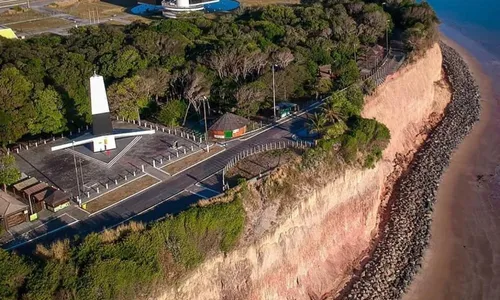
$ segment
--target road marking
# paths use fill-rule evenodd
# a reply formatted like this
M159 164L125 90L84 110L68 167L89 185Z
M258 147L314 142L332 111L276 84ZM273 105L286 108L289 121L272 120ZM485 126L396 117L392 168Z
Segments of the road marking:
M197 193L190 190L183 190L190 193L201 197L205 199L207 199L207 197Z
M155 169L169 176L170 176L172 175L167 172L163 170L159 167L155 167Z
M82 211L83 212L84 212L89 215L89 212L81 208L80 206L76 205L74 207Z
M204 184L200 182L199 182L195 184L196 186L205 188L206 189L210 191L216 193L214 194L218 195L222 192L214 190L210 188Z
M6 249L7 250L9 250L17 248L21 246L32 242L41 238L45 236L61 230L67 227L77 223L81 221L75 221L70 223L69 223L56 229L43 234L39 236L35 237L31 239L15 245Z

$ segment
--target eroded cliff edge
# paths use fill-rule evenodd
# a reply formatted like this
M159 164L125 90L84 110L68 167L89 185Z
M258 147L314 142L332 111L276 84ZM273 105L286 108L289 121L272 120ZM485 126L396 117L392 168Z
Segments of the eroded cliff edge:
M177 287L164 291L159 299L309 299L340 290L344 285L370 246L371 241L376 237L380 212L390 194L393 183L397 179L417 148L421 145L430 129L440 118L451 97L442 69L442 56L439 46L435 45L424 57L391 76L384 85L377 89L376 94L366 99L362 117L378 119L391 130L391 141L384 153L383 158L374 169L362 170L348 169L334 180L327 180L323 187L312 192L284 217L278 216L272 205L266 206L256 201L248 214L252 220L247 228L245 242L232 252L209 259L190 274Z

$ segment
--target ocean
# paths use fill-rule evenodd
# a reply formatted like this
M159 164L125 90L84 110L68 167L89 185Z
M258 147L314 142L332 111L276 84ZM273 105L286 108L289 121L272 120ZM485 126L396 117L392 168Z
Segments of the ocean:
M452 155L449 167L441 179L434 211L429 246L424 255L423 266L412 283L403 300L431 300L458 299L487 300L500 299L500 217L500 86L497 82L500 78L500 2L496 0L429 0L441 20L440 30L449 39L458 44L457 48L466 59L481 91L481 114L480 119L471 132ZM488 177L483 183L479 178Z
M459 0L429 0L428 2L432 5L442 22L440 28L443 33L457 42L465 48L483 64L488 64L500 61L500 3L496 0L477 0L473 1ZM485 49L489 53L483 53ZM477 49L479 45L482 49Z

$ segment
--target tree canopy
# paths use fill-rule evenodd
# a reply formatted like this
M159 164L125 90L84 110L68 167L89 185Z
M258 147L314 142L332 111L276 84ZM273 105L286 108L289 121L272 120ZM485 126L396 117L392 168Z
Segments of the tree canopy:
M353 0L341 1L323 0L295 6L273 5L246 9L235 15L225 15L212 19L194 14L192 18L160 20L147 24L136 22L126 26L106 25L73 28L69 36L40 35L24 40L0 40L0 144L5 145L15 142L25 136L53 134L91 122L88 79L95 71L105 77L112 114L123 118L156 117L163 105L173 100L184 101L193 113L199 113L201 99L208 97L211 108L221 113L229 111L248 117L254 116L263 108L269 108L272 102L271 65L276 65L276 93L278 101L300 99L330 92L334 89L346 87L357 81L360 74L354 57L375 44L385 42L385 33L398 27L409 50L418 50L428 46L435 34L436 16L428 4L411 1L365 1ZM333 80L317 78L318 67L322 65L331 65L336 76Z

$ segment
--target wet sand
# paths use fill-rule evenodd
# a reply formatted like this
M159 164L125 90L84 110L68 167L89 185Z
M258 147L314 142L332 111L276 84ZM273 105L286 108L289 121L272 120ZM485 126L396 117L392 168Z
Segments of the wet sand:
M447 30L446 34L459 43L467 47L467 51L449 38L443 38L446 42L460 52L470 67L480 87L482 99L480 120L453 155L448 169L443 176L438 192L433 218L430 243L424 257L423 267L410 286L403 300L418 300L465 299L470 300L483 299L487 300L500 299L500 73L498 69L499 64L478 45L459 34ZM475 60L477 56L481 61Z

